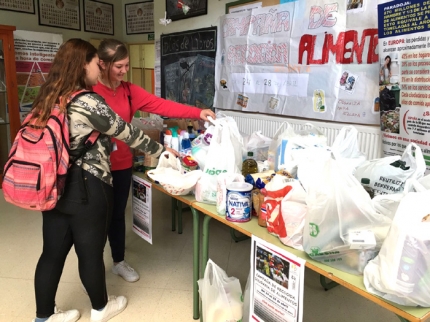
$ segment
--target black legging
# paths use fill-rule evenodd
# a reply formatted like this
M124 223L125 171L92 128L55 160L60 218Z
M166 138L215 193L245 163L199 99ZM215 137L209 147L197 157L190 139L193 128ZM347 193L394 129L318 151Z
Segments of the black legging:
M111 171L113 180L113 188L114 194L112 218L108 234L109 243L111 248L112 257L114 262L120 262L124 260L125 250L125 231L126 227L125 222L125 211L130 191L132 172L132 168L128 168L129 169Z
M102 309L107 303L107 297L105 277L105 269L103 259L103 253L112 211L113 188L84 170L85 181L88 193L88 204L70 201L70 210L62 212L57 209L43 212L43 252L36 267L35 280L35 288L37 312L37 317L48 317L54 313L55 297L66 258L73 244L74 245L79 264L79 274L82 282L90 298L93 309ZM75 192L78 189L70 189Z

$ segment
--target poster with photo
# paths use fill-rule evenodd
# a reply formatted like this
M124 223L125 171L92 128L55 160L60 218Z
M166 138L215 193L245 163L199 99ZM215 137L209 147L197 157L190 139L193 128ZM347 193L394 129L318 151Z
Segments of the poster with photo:
M143 239L152 244L152 184L149 182L133 174L132 183L132 211L133 223L132 230L139 236Z
M154 4L152 0L147 1L125 4L126 32L128 34L135 34L154 33Z
M113 4L105 3L100 1L84 0L84 30L88 32L100 33L103 34L114 35L114 27Z
M299 322L303 321L303 298L304 284L305 260L302 259L288 252L257 237L252 236L251 247L251 274L250 279L251 283L250 292L250 312L249 321L272 322Z
M22 0L18 1L14 0L4 0L0 1L0 10L6 10L19 12L26 13L34 14L35 12L34 0Z
M63 40L62 34L57 34L37 32L21 30L16 30L14 33L14 40L16 67L16 73L21 123L30 111L34 100L39 92L40 87L45 81L55 56Z
M81 30L80 21L80 0L38 0L39 8L39 25L42 25L67 29L77 30Z
M410 0L412 1L381 1L378 6L379 54L379 98L375 101L375 105L380 111L380 125L382 133L383 156L402 155L410 142L415 143L422 149L428 172L430 168L430 85L430 30L425 12L430 9L426 1Z
M272 114L339 122L365 124L379 124L379 111L374 111L374 100L378 95L377 86L378 60L377 23L376 4L356 4L348 0L333 2L329 0L308 0L304 1L294 1L272 6L267 6L237 13L231 13L220 17L216 62L215 91L214 108L237 110L244 112Z

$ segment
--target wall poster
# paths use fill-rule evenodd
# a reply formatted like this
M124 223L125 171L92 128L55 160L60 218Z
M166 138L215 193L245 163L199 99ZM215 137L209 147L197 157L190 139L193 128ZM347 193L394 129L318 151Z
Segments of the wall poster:
M39 16L39 25L42 25L67 29L77 30L81 31L80 20L80 0L39 0L38 2L39 8L38 12Z
M428 22L428 15L430 7L425 1L411 0L409 1L396 1L386 2L378 5L379 47L379 100L374 103L379 105L383 152L384 156L397 155L402 155L409 142L415 143L421 148L427 167L427 171L430 170L430 49L430 26Z
M173 21L184 19L207 14L208 0L166 0L166 11L167 19L171 19Z
M378 65L379 59L377 50L378 36L376 6L372 1L366 1L359 6L347 8L348 0L342 0L335 2L328 0L308 0L292 2L224 15L220 19L216 68L216 90L214 106L218 108L283 115L332 121L365 124L379 124L379 110L375 110L374 101L378 96L377 85Z
M98 1L84 0L84 30L88 32L100 33L103 34L114 35L114 27L113 4L106 3Z
M210 27L208 28L200 29L183 32L161 35L160 39L161 53L161 97L184 104L205 108L212 107L215 90L215 63L217 31L217 27Z
M35 13L35 9L34 0L22 0L18 1L14 0L4 0L0 1L0 10L6 10L19 12L24 13L28 13L33 14Z
M127 34L135 34L154 33L154 5L153 0L148 1L125 4L126 31Z
M132 177L132 208L133 224L132 229L136 234L149 243L152 244L152 184L146 180L143 179L138 176L134 175Z
M56 34L36 32L20 30L14 31L14 41L16 65L19 104L21 123L26 115L31 111L32 104L38 93L41 85L45 82L47 76L53 60L59 48L63 41L62 34Z

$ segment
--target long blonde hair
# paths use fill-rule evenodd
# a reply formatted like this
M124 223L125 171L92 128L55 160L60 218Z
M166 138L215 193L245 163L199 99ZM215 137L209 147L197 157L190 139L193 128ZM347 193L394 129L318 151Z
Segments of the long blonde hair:
M74 92L80 89L84 89L88 87L85 81L86 75L85 65L89 63L97 54L96 48L91 44L84 40L75 38L69 40L61 45L54 59L45 83L41 87L38 94L33 103L32 108L33 116L36 120L36 124L41 125L45 125L51 113L52 108L58 103L62 112L66 112L67 98Z

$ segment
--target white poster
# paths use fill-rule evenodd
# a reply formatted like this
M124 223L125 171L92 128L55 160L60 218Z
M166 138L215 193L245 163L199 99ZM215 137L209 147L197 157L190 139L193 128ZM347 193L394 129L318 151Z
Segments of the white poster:
M379 53L380 61L378 78L379 82L379 99L375 103L380 111L380 122L382 134L382 143L384 156L399 155L403 154L408 144L412 142L417 144L422 150L428 172L430 168L430 76L430 27L428 23L428 17L426 13L430 6L425 1L417 0L409 1L391 1L378 5L379 45ZM397 19L405 16L409 18Z
M14 31L14 40L18 93L21 123L31 109L32 104L38 93L41 85L44 83L51 67L54 58L59 48L63 41L62 35L58 34L37 32L20 30Z
M379 124L379 111L375 111L373 102L378 95L377 86L377 78L379 57L377 52L378 40L376 5L351 5L348 0L334 2L329 0L303 0L225 15L220 18L215 83L216 90L214 106L218 108L238 110L245 112L256 112L361 124Z
M299 322L303 321L303 298L304 282L305 260L302 259L276 246L266 242L258 237L252 236L251 259L251 277L250 314L249 321L272 322Z
M149 182L137 176L133 175L132 196L133 231L139 236L151 244L152 244L152 184Z

